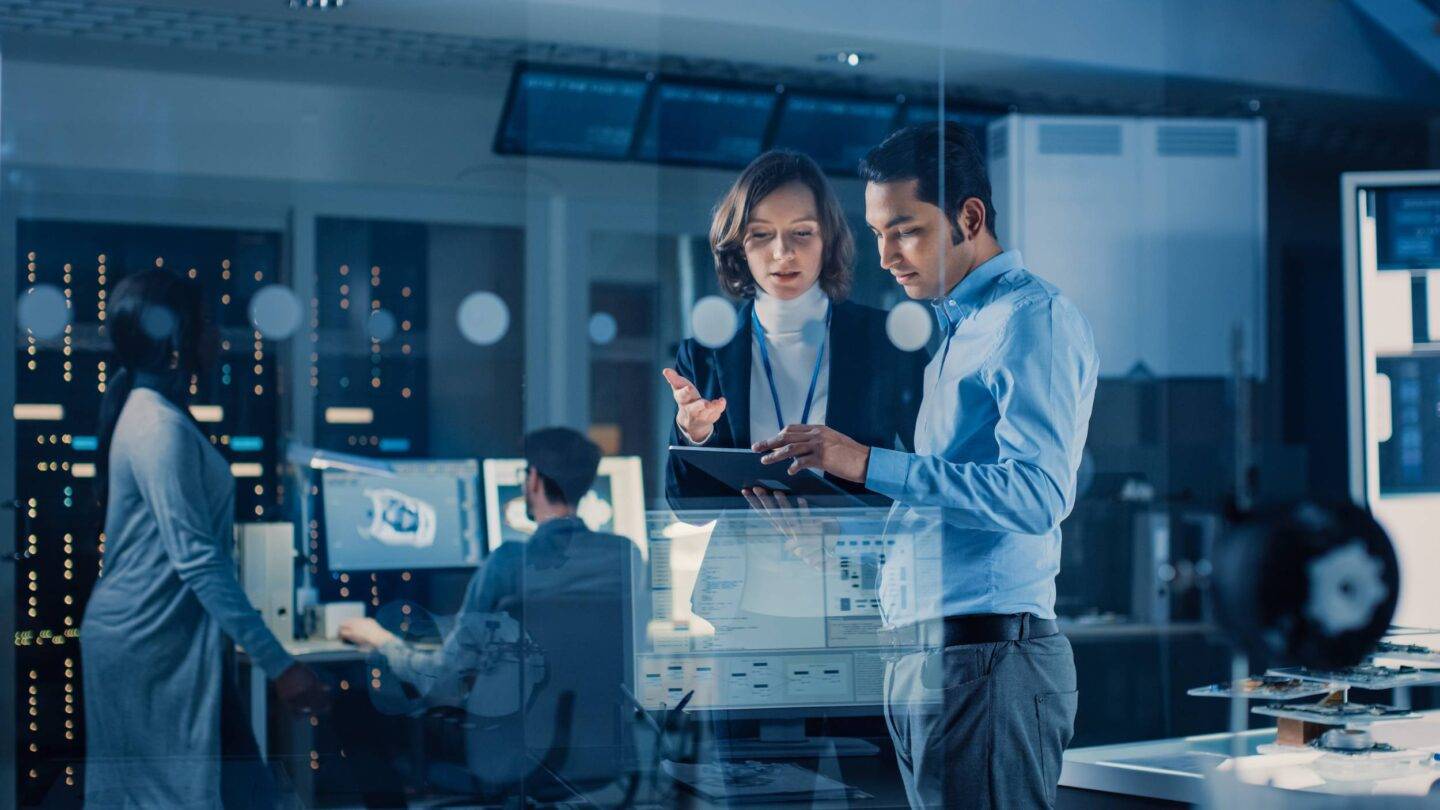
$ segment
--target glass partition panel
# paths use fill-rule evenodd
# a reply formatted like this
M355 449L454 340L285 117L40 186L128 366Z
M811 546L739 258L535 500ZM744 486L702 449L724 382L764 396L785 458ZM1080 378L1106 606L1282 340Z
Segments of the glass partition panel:
M787 4L534 0L504 2L17 0L0 3L0 258L7 273L0 497L14 512L0 527L0 619L15 639L0 663L0 805L388 806L522 802L654 806L807 800L868 806L1043 805L1114 797L1200 802L1208 764L1270 780L1272 756L1346 722L1401 750L1412 778L1424 751L1431 693L1427 635L1376 643L1390 619L1425 630L1435 326L1433 145L1440 76L1412 34L1436 22L1424 3L1403 20L1370 4L1114 3L1037 10L1005 3ZM1301 769L1270 781L1308 787L1334 776ZM1385 723L1415 720L1420 737L1390 737Z

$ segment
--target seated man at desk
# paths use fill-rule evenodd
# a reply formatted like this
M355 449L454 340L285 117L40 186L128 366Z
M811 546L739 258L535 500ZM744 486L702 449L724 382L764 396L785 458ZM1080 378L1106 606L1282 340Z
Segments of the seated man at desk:
M466 649L468 640L477 634L476 622L468 618L498 612L519 615L527 601L587 594L624 595L635 550L633 542L616 535L590 531L575 513L578 502L594 483L600 459L599 448L579 432L566 428L550 428L529 433L524 439L524 456L528 466L523 487L527 514L539 527L527 542L508 542L501 544L477 571L466 590L459 612L440 649L424 650L408 644L370 618L346 620L338 629L343 640L377 649L401 679L419 685L465 668L465 659L477 651Z
M465 593L458 615L439 648L423 649L401 639L371 618L349 620L339 627L341 639L378 650L395 676L414 687L430 705L462 706L472 716L518 720L508 733L524 735L524 748L537 744L570 747L567 777L575 767L605 772L607 767L574 751L574 740L608 738L612 721L597 706L616 705L624 670L624 645L631 574L642 571L639 550L625 537L592 531L576 516L576 506L596 480L601 450L582 434L567 428L550 428L529 433L524 440L526 509L539 528L527 541L502 543L476 572ZM466 740L470 773L484 787L502 784L526 768L523 751L494 751L495 746L519 750L510 737L498 740L492 735L488 740ZM516 758L512 766L497 767L496 756L503 753ZM496 654L497 650L519 650L518 654Z

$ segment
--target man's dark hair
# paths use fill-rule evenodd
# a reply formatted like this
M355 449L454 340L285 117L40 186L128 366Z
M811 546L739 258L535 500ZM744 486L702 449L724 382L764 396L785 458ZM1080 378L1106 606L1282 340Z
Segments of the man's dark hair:
M555 503L563 503L573 507L576 503L568 501L563 491L555 480L537 471L537 476L543 490L546 500Z
M533 431L525 436L523 454L528 465L539 475L547 500L574 507L591 487L596 477L601 455L599 446L574 429L557 427Z
M957 227L958 217L966 199L975 198L984 204L987 231L994 237L996 216L988 173L977 140L965 126L947 120L942 127L931 125L915 125L898 130L868 152L859 165L859 177L869 183L887 183L917 180L916 195L922 201L940 207L953 227ZM943 175L943 201L941 198L941 179ZM959 243L960 237L957 230L954 242Z

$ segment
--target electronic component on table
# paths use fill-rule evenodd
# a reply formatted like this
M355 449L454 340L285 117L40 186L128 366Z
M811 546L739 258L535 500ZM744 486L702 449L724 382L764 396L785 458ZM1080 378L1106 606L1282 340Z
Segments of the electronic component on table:
M310 605L305 612L303 623L307 637L318 639L338 639L340 625L347 620L365 618L365 603L358 601L344 601Z
M1416 686L1440 683L1440 671L1429 671L1407 666L1391 667L1372 665L1361 665L1334 669L1308 669L1299 667L1272 669L1266 675L1314 681L1318 681L1371 690L1382 690L1407 686Z
M1237 682L1223 682L1194 688L1187 691L1187 695L1201 697L1233 697L1287 700L1326 695L1341 687L1337 685L1292 677L1281 677L1265 675L1248 678Z
M1411 661L1419 663L1431 663L1440 664L1440 650L1421 645L1386 642L1381 641L1377 645L1371 658L1380 658Z
M1410 709L1380 704L1367 704L1344 702L1329 702L1324 700L1313 704L1282 704L1278 703L1255 707L1251 710L1255 714L1314 723L1335 725L1342 724L1365 724L1381 720L1408 719L1418 716Z
M1429 635L1440 635L1440 628L1431 628L1413 627L1397 625L1392 625L1387 629L1386 638L1392 638L1402 636Z
M1425 757L1424 753L1413 749L1399 748L1389 744L1375 741L1368 730L1337 728L1325 732L1305 746L1323 754L1312 762L1311 767L1319 778L1330 784L1347 783L1370 785L1379 780L1398 778L1419 772L1423 765Z

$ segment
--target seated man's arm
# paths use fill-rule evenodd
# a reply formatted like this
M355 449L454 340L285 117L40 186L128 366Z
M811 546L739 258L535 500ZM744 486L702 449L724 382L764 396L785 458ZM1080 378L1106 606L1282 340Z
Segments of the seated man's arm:
M995 463L973 463L872 447L865 480L867 488L914 507L943 507L947 523L977 530L1041 534L1056 528L1073 506L1076 469L1088 428L1098 365L1089 326L1074 306L1062 298L1024 304L1013 314L1002 338L982 372L999 414L994 434L998 452Z
M438 649L423 649L392 636L377 648L395 675L404 681L413 685L423 694L450 704L447 694L457 688L461 678L473 665L473 659L478 656L474 624L481 616L494 610L515 565L519 565L520 557L507 544L496 550L471 579L454 622Z

